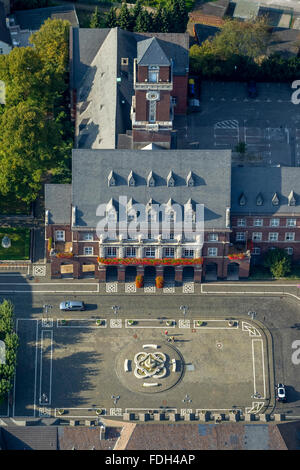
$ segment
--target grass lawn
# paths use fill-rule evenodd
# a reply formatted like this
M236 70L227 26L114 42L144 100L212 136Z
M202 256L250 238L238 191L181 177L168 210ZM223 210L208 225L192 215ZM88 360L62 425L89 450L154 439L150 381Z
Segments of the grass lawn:
M18 214L26 215L30 215L30 205L22 201L18 200L17 200L12 196L14 195L9 195L5 196L1 196L0 199L0 215L20 215Z
M14 228L0 228L0 260L28 260L30 253L30 229ZM11 248L3 248L1 243L4 236L8 236L11 240Z

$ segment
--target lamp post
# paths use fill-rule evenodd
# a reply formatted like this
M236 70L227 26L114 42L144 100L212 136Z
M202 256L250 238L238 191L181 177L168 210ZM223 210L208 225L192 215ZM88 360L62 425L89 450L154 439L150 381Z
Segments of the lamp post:
M187 311L189 307L184 305L181 305L180 308L181 311L183 311L184 318L185 318Z
M117 402L120 398L120 396L116 395L118 396L112 395L111 398L112 399L115 406L117 405Z
M182 401L182 402L187 403L191 403L192 401L188 394L186 394L183 400Z
M114 313L116 316L119 310L120 310L120 306L116 305L114 305L111 307L114 312Z
M254 311L249 311L248 314L249 317L250 315L253 321L256 316L258 314Z

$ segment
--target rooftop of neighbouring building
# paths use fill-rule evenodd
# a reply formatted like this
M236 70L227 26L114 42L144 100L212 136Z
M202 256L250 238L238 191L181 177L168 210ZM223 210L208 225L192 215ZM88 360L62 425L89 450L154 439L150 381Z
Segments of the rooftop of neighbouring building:
M6 24L6 18L4 5L0 0L0 41L5 43L9 45L11 45L11 39L9 31Z

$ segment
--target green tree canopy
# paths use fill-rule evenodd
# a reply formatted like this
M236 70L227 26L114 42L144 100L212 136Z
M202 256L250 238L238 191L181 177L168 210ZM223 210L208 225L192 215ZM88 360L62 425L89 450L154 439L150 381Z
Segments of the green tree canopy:
M101 26L101 15L99 10L97 6L96 6L94 11L91 16L90 23L90 28L100 28Z
M277 248L273 250L269 250L264 259L264 266L270 269L270 271L275 278L283 277L291 271L291 258L283 249Z
M117 26L118 25L118 21L115 7L111 7L106 16L106 19L105 24L107 28L113 28Z
M0 364L0 404L12 387L12 383L15 371L17 355L18 342L18 338L14 330L14 324L13 320L14 310L13 305L9 300L4 300L0 305L0 339L5 343L5 364Z

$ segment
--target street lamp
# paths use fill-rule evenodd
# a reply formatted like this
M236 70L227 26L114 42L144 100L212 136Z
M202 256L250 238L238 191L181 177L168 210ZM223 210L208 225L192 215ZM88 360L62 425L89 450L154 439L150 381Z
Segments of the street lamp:
M117 402L120 398L120 396L118 396L112 395L111 398L112 399L115 406L117 405Z
M249 317L250 315L253 321L256 316L258 314L254 311L249 311L248 314Z
M184 318L186 315L187 311L189 307L184 305L181 305L180 308L181 311L183 311Z
M187 403L191 403L192 401L189 396L190 395L186 394L183 400L182 401L182 402Z
M116 305L114 305L111 307L114 312L114 313L116 316L120 308L120 306Z

